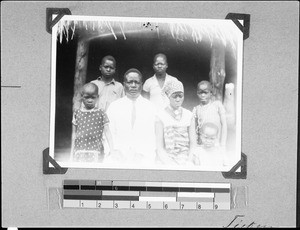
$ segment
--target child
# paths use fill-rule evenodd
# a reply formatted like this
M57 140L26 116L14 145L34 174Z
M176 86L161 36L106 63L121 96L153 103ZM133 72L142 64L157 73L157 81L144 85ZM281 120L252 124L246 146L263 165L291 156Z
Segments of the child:
M114 101L124 96L125 95L124 91L123 86L120 82L116 81L114 78L116 74L116 61L114 57L110 55L106 55L108 56L103 57L100 64L99 69L101 73L101 75L96 79L90 82L96 84L98 88L99 97L97 103L97 107L105 111L106 111L110 104ZM109 154L109 147L105 137L104 135L102 142L103 141L104 148L105 154Z
M114 101L124 96L125 95L123 87L123 85L119 82L114 79L116 72L116 62L115 58L109 55L104 57L103 56L101 63L99 67L101 74L98 78L90 82L96 84L98 88L99 98L97 107L102 109L102 110L106 111L110 104Z
M158 162L163 164L170 165L187 165L192 164L192 160L193 152L196 146L196 140L194 123L192 123L193 114L189 110L185 109L181 106L184 100L184 95L183 86L181 82L177 80L169 83L166 92L170 101L169 105L164 110L159 112L158 115L160 122L157 128L157 153L159 160Z
M219 131L218 138L220 145L224 147L226 145L227 133L227 129L226 114L225 109L221 102L217 100L213 100L212 96L212 86L210 82L206 81L202 81L198 83L197 89L197 93L200 103L198 106L194 107L193 112L195 120L195 124L196 128L198 144L201 144L200 134L199 130L200 130L203 124L208 122L213 123L217 126Z
M177 78L170 75L166 73L168 66L168 64L166 55L161 53L157 53L159 54L156 54L153 60L153 69L155 73L153 76L146 80L143 86L143 96L149 99L157 108L157 109L162 110L169 105L169 101L168 97L165 92L166 87L169 83L170 82L178 80Z
M197 165L201 165L205 167L218 166L220 167L227 164L226 163L225 149L219 145L218 138L218 132L219 130L217 126L213 123L205 123L201 126L200 130L200 134L201 144L197 149L197 152L194 156L194 164Z
M88 83L83 86L82 94L82 101L81 108L75 111L73 115L73 120L72 139L71 156L73 161L80 162L102 162L104 155L104 151L102 141L102 135L104 130L104 132L111 150L113 149L112 142L111 134L108 125L109 121L106 114L103 110L96 107L96 105L99 96L98 93L98 87L92 83Z

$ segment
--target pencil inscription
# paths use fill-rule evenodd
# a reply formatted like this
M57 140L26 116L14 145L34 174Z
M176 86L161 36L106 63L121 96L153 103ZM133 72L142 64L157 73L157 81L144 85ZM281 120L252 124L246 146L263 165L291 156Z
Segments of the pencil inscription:
M257 223L253 221L250 223L245 222L244 219L245 215L236 215L232 221L226 226L222 226L225 228L264 228L268 227L266 225L262 225Z

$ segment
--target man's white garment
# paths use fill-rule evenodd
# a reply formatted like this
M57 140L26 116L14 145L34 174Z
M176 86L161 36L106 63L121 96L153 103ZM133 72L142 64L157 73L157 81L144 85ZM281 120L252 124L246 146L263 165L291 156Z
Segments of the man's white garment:
M111 103L107 111L107 113L109 120L109 125L112 135L115 149L120 151L126 160L121 163L139 166L138 164L143 164L149 166L154 164L156 153L155 132L156 110L152 103L148 100L139 95L135 102L135 113L136 113L133 126L131 123L132 122L133 101L126 96Z

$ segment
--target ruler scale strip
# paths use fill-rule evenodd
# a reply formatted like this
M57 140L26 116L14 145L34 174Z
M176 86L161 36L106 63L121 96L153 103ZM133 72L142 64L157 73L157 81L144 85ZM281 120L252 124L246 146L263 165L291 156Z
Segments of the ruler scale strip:
M230 210L231 199L230 195L231 187L230 183L196 183L174 182L156 182L134 181L86 180L64 180L63 187L63 208L87 208L110 209L151 209L155 210L159 209L172 210Z

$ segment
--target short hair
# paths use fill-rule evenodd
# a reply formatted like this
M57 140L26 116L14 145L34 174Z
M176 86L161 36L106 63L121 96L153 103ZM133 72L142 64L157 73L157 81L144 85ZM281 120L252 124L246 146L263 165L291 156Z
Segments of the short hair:
M81 92L82 95L83 93L86 89L91 88L96 91L95 92L98 96L98 86L96 84L89 82L91 83L85 83L87 84L83 85Z
M126 71L123 77L123 79L124 83L127 79L127 75L130 73L137 73L140 77L141 83L143 81L143 77L142 74L138 69L134 68L130 68L130 69Z
M165 59L166 63L168 63L166 55L162 53L159 53L155 55L153 59L153 62L154 64L158 56L159 57L163 57Z
M211 128L216 130L216 134L220 133L219 132L219 129L217 125L213 123L209 122L205 123L201 126L200 131L201 135L203 133L206 128Z
M115 66L116 66L116 61L114 57L110 55L106 55L108 56L103 57L101 61L101 65L107 60L113 61Z
M200 81L197 86L197 90L201 85L207 85L209 90L212 92L213 88L211 82L204 80L202 81Z

